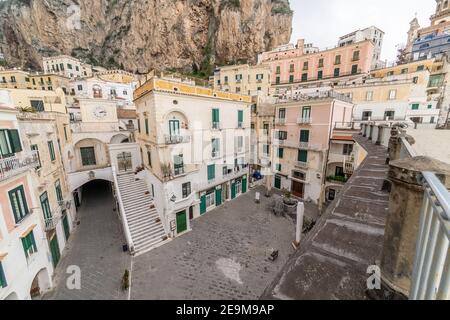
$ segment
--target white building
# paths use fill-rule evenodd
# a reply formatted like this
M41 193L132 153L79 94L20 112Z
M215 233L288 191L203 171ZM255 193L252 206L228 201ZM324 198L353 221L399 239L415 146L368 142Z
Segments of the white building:
M156 208L168 235L174 237L190 230L190 220L198 217L247 191L248 183L250 145L250 97L232 93L217 91L197 86L193 83L174 79L151 77L135 90L135 102L137 107L139 126L137 137L143 156L145 169L142 174L153 192Z
M49 73L55 73L72 79L82 77L90 77L93 73L92 66L88 64L84 63L77 59L73 57L65 55L58 55L60 56L48 57L43 57L43 68L44 72Z
M372 62L372 69L379 68L383 66L383 62L380 60L381 56L384 35L385 33L381 30L374 26L372 26L367 28L358 30L343 36L339 38L338 45L342 47L350 44L355 43L366 40L371 40L375 45Z

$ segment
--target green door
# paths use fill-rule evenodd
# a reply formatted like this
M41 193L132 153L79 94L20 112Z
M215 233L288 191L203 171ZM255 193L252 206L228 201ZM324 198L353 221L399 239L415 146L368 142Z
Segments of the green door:
M63 215L64 217L62 221L63 223L63 227L66 240L67 241L69 239L70 235L70 229L68 220L68 216L65 210L63 213Z
M216 189L215 193L216 191L215 198L216 206L220 206L222 203L222 189Z
M186 212L185 210L176 214L176 219L177 233L179 234L187 230L187 217Z
M236 198L236 185L234 181L231 185L231 199L232 199Z
M200 205L200 213L202 216L205 212L206 214L206 195L202 195L200 199L201 200Z
M60 257L60 253L57 236L56 233L50 242L50 247L52 258L53 266L56 267L59 261Z
M247 176L245 176L247 175L243 176L242 181L242 193L246 193L247 191Z
M41 206L43 211L44 217L46 219L50 219L52 216L48 198L48 193L46 192L44 192L40 197Z
M274 188L275 187L277 189L281 189L281 180L279 176L275 176Z

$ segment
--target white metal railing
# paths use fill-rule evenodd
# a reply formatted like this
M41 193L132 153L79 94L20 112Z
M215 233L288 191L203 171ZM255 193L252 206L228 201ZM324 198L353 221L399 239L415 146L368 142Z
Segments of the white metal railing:
M51 217L45 217L44 219L45 231L49 231L55 229L57 226L62 217L62 210L61 206L59 206L51 210Z
M413 300L450 300L450 251L449 247L450 235L450 194L434 173L428 172L422 172L423 183L425 190L420 220L419 231L417 238L415 259L409 299Z
M307 162L297 161L296 161L295 165L298 167L306 168L308 167L308 163Z
M166 145L167 144L173 144L188 143L190 142L191 138L189 135L165 135L164 137Z
M37 151L31 151L31 152L19 155L15 155L7 158L0 159L0 181L1 181L21 173L29 169L37 167L39 164L39 159Z
M212 129L214 129L218 130L222 127L221 126L220 122L212 122Z
M311 124L312 122L312 118L310 117L299 117L297 120L297 124Z
M123 228L128 246L129 250L131 254L134 254L134 246L130 230L129 228L125 210L122 200L117 177L117 172L115 166L112 166L112 171L113 175L114 183L117 199L117 201L119 205L119 210L121 217Z

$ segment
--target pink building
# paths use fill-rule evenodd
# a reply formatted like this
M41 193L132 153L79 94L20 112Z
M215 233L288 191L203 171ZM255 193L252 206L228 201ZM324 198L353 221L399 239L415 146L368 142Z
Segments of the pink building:
M324 196L323 187L325 183L327 155L335 122L351 122L353 105L348 97L331 91L307 97L302 96L302 101L290 98L286 100L280 100L276 103L275 132L273 147L273 162L275 173L273 183L274 187L280 190L284 189L290 191L292 195L305 200L309 199L316 203L320 203Z
M284 85L294 83L303 83L358 75L370 72L371 68L374 49L375 47L371 40L367 40L359 42L307 54L304 53L304 40L299 40L296 46L284 46L280 49L262 53L259 57L259 63L269 65L271 69L271 77L273 85Z

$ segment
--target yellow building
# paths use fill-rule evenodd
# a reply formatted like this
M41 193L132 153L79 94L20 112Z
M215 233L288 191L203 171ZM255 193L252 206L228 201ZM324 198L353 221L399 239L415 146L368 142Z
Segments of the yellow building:
M68 92L69 83L70 79L63 76L57 74L47 73L36 73L26 72L22 70L17 70L11 69L9 70L0 70L0 88L19 89L37 90L48 91L53 91L57 89L57 88L61 88L64 92Z
M38 112L56 112L66 114L66 97L62 89L59 88L53 91L34 90L22 89L0 89L8 92L11 100L10 102L17 108L21 110L28 110L33 109Z
M214 89L254 96L261 94L265 95L269 95L270 83L270 76L271 72L269 66L262 65L252 66L247 64L243 65L234 65L221 67L215 70L214 75Z
M108 71L100 72L96 73L95 76L96 76L100 79L108 82L112 82L126 84L132 83L135 81L137 81L137 77L133 74L122 70L106 70Z
M420 71L427 70L431 72L438 72L442 70L443 66L443 62L439 60L433 59L426 60L414 61L409 63L397 65L390 67L375 70L371 71L371 77L376 78L382 78L391 76L409 74L414 73Z

